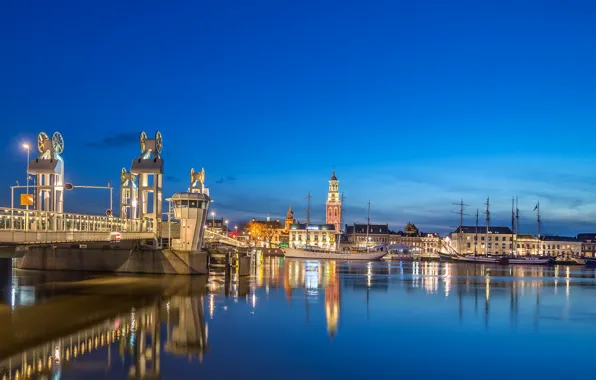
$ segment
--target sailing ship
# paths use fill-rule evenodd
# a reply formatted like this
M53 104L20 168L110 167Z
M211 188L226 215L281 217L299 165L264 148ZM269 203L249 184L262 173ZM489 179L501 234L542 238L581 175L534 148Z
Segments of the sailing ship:
M456 262L473 263L496 264L505 265L509 263L509 258L505 256L492 256L488 254L488 245L485 243L485 251L484 255L477 255L476 248L473 255L463 255L457 252L448 242L443 242L447 252L439 252L439 257L443 260ZM464 205L463 200L459 203L460 207L459 216L460 214L460 224L458 230L459 235L458 240L458 246L460 250L463 245L463 225ZM490 213L489 209L490 203L489 198L487 198L486 207L486 241L488 241L488 237L490 225ZM478 233L478 211L476 217L476 236Z
M368 237L370 222L370 203L369 201L366 246L366 252L359 252L355 251L348 253L343 253L332 251L327 251L317 247L310 247L307 245L304 249L300 248L283 248L284 256L288 258L294 258L324 260L359 260L372 261L379 260L388 253L383 247L370 251L368 241ZM309 191L307 199L306 241L309 242L308 236L310 220L310 202L311 196Z

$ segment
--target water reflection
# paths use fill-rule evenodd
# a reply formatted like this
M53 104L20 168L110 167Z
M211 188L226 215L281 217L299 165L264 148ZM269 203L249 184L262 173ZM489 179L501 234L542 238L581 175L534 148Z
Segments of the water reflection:
M158 298L147 306L135 307L98 323L71 331L43 344L28 348L0 362L0 375L12 379L38 374L57 378L70 374L81 377L92 371L103 373L109 378L185 378L197 375L216 376L233 356L238 365L225 370L231 376L241 375L247 378L262 378L259 367L278 360L281 366L290 366L297 357L307 363L316 362L324 373L347 377L357 374L344 369L347 358L360 347L369 347L373 359L361 358L372 375L388 375L371 364L388 355L386 351L399 339L408 339L410 351L400 353L406 359L415 362L428 350L427 339L477 346L488 352L506 336L513 353L517 344L525 350L544 357L555 351L555 344L570 344L596 337L591 328L596 319L595 291L596 277L594 270L581 267L563 267L466 265L434 262L382 262L374 263L286 260L267 257L250 278L241 278L235 275L211 277L204 285L192 291ZM63 279L59 273L40 278L38 274L18 272L5 282L11 294L28 294L29 298L5 296L4 302L11 305L10 312L23 308L35 308L58 295L49 284ZM537 338L525 339L535 332L554 340L550 346ZM467 374L450 368L450 375L465 379ZM490 365L491 354L474 359ZM444 353L447 366L452 365L451 353ZM569 348L579 359L584 351ZM308 373L298 371L293 378L304 378ZM322 355L330 362L323 364L317 361ZM3 329L19 328L15 322ZM474 340L478 334L483 334L481 341ZM236 353L252 353L246 358ZM331 355L337 349L342 355ZM177 358L185 358L184 366Z

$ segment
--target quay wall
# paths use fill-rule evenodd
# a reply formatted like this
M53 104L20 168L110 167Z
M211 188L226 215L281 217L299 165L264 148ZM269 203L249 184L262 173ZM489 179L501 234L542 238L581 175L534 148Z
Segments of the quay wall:
M158 274L182 274L187 275L208 273L207 261L207 252L183 252L161 249L126 248L115 245L89 245L83 248L68 246L53 246L31 247L20 257L15 259L15 266L20 269L25 269L51 271L89 271L127 273Z

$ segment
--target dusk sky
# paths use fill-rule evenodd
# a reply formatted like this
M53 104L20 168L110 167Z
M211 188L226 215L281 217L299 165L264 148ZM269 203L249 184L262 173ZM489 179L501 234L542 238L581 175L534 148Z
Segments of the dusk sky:
M119 184L119 171L140 154L138 136L142 129L152 137L158 129L164 135L165 196L187 189L190 168L204 168L216 212L234 223L254 217L282 217L291 203L298 219L304 220L308 190L312 192L313 222L323 222L328 181L334 166L345 198L344 223L365 222L368 199L373 223L388 223L392 229L402 229L409 220L425 231L448 232L458 225L456 201L468 204L466 224L474 224L473 215L490 195L494 224L510 225L511 197L519 196L523 232L536 233L534 206L540 199L544 234L572 234L596 231L596 151L589 143L596 134L596 1L442 1L290 1L98 2L76 1L0 1L0 128L3 133L0 205L10 205L10 184L25 182L26 153L21 147L22 141L34 142L37 133L61 131L65 141L64 159L67 181L79 185ZM109 205L107 193L77 190L66 194L66 211L100 213Z

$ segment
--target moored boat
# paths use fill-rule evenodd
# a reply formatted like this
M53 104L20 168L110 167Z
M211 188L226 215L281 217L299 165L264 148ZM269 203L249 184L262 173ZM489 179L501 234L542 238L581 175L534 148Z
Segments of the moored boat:
M380 259L388 253L385 251L378 252L346 253L340 253L325 251L313 251L291 248L283 248L285 258L321 259L330 260L360 260L375 261Z
M584 265L586 264L586 260L581 258L569 256L565 257L566 256L560 256L555 258L554 263L560 265Z
M484 263L505 265L509 263L509 257L496 256L466 255L466 256L455 254L439 253L441 260L453 261L454 262L477 263Z
M553 262L552 258L548 257L533 257L517 258L511 257L513 258L509 258L509 264L531 265L548 265L552 263Z

